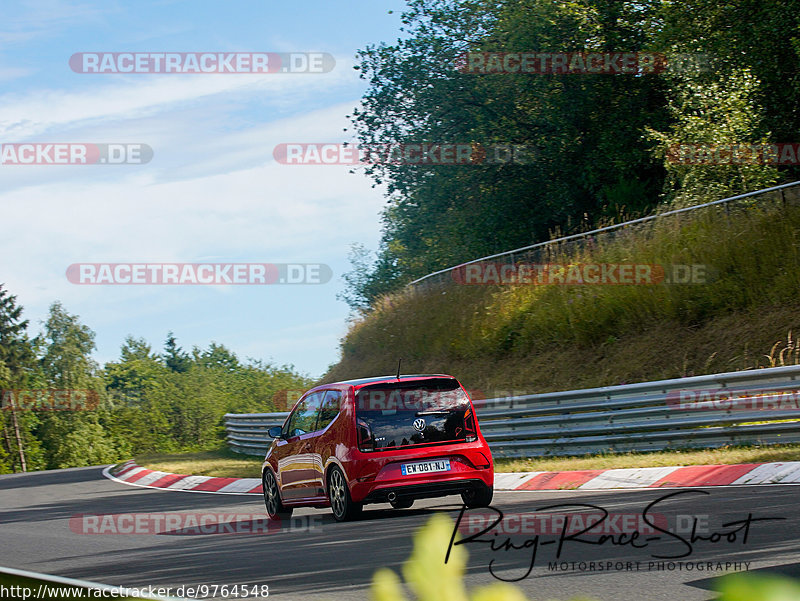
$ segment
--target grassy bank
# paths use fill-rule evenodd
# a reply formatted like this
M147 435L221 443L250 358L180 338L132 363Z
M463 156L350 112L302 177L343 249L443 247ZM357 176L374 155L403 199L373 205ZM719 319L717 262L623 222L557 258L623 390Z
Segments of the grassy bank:
M797 361L797 349L791 332L800 333L800 209L796 191L782 200L779 195L727 211L720 208L664 220L639 230L596 241L590 248L554 250L546 261L564 265L575 263L628 263L674 265L706 265L715 276L704 284L469 286L452 282L420 291L406 290L384 298L370 313L353 322L342 344L342 359L324 376L326 381L392 372L401 356L404 372L442 372L455 374L469 388L483 390L488 396L505 392L545 392L755 368Z

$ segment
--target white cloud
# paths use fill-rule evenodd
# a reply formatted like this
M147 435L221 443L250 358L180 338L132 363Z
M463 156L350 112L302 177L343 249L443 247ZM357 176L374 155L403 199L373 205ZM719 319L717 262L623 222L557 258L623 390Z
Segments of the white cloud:
M335 299L350 243L359 240L374 248L379 236L378 212L384 205L383 193L361 174L351 175L347 166L287 166L274 163L271 152L278 143L346 141L347 118L365 85L351 68L352 58L337 56L337 69L325 75L207 75L113 76L61 73L59 82L27 77L25 87L0 95L0 133L2 141L137 142L149 144L156 152L152 163L140 166L0 166L4 232L0 240L0 281L18 297L35 329L52 301L59 300L97 332L99 361L114 358L126 334L145 337L158 348L167 330L174 330L185 349L215 339L244 356L271 358L317 374L335 359L338 337L345 332L346 306ZM65 268L75 262L146 261L174 262L215 261L323 262L334 268L334 281L325 286L235 287L76 286L66 281ZM36 45L64 27L116 18L125 11L113 4L89 8L70 2L51 2L52 17L38 21L34 2L24 15L0 23L0 40L20 42L36 38ZM20 65L0 62L0 79L21 78L28 74ZM66 56L62 65L30 63L30 68L67 69Z
M350 243L361 240L374 247L379 233L378 214L383 204L382 190L370 188L370 181L361 174L350 174L348 166L287 166L273 162L271 148L280 141L327 141L340 139L351 102L345 104L231 133L218 138L172 115L164 117L162 137L156 144L156 160L146 166L13 167L14 173L22 171L26 182L0 194L4 210L4 235L0 240L0 279L18 298L34 321L44 318L48 305L57 299L97 331L102 361L113 357L126 334L161 336L168 329L193 335L185 343L202 344L211 331L220 342L237 345L241 354L293 363L317 373L335 358L338 337L343 333L346 307L335 299ZM329 285L257 292L234 287L205 288L77 286L66 281L65 267L76 262L130 262L177 262L212 261L319 262L334 265L335 278ZM212 329L207 315L229 310L244 313L221 330ZM241 318L257 306L266 317L241 332ZM310 318L323 318L318 329L297 327ZM188 148L202 148L204 152L190 153ZM161 163L179 163L173 170ZM192 160L180 165L181 155ZM306 358L312 348L316 359Z
M137 120L168 111L190 107L216 96L223 96L226 103L262 101L265 105L280 109L298 107L324 92L353 85L357 80L355 72L347 67L348 59L337 59L337 69L325 74L283 74L251 75L247 74L171 75L115 75L79 74L85 86L76 91L59 89L43 89L22 93L10 93L0 96L0 132L5 142L24 141L42 134L74 129L85 124Z
M113 2L107 1L98 6L73 2L69 0L30 0L22 2L18 2L14 5L5 2L3 19L0 25L0 43L6 46L13 44L28 42L35 39L52 37L54 33L75 25L96 22L105 14L116 12L116 8Z

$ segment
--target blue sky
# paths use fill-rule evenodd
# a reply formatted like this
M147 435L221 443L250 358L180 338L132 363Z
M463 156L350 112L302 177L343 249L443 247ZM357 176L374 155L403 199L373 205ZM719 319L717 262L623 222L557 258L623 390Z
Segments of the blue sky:
M272 160L272 147L283 142L333 142L349 140L347 115L357 105L366 85L352 68L356 50L381 41L394 41L398 36L404 1L372 1L280 3L259 1L107 1L34 0L2 3L0 17L0 143L45 142L144 143L154 148L154 159L146 165L38 166L0 165L0 200L4 220L0 240L0 279L24 307L33 334L38 332L52 302L59 300L97 333L97 361L115 360L126 336L143 337L158 351L170 329L185 349L218 341L239 355L293 366L316 377L339 358L339 339L346 331L349 308L336 298L349 265L346 254L354 241L376 249L380 233L379 213L386 200L362 173L350 174L348 166L286 166ZM64 272L69 264L90 262L199 262L326 263L335 273L329 284L297 286L81 286L69 283ZM336 69L326 74L78 74L70 70L68 60L76 52L328 52L336 58Z

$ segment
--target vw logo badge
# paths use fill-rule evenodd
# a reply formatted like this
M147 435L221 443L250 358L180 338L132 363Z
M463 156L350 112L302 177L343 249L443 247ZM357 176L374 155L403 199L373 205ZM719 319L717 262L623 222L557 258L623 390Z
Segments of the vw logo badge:
M417 431L421 432L425 429L426 423L424 419L420 418L418 418L413 422L413 426Z

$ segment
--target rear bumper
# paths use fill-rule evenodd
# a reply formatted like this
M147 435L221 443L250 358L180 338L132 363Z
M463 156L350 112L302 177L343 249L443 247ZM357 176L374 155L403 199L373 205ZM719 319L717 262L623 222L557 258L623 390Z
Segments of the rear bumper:
M484 480L476 478L474 479L462 479L451 481L430 482L417 484L411 484L399 483L391 485L383 485L370 491L363 500L365 504L388 502L390 493L394 493L397 499L411 499L432 498L458 494L487 486Z
M446 472L439 472L410 475L403 475L400 466L409 460L392 461L387 463L373 476L350 482L353 501L369 503L386 502L391 491L398 497L415 498L430 498L458 494L477 487L493 487L494 473L492 466L485 468L477 467L462 455L443 455L439 458L449 458L451 469Z
M395 492L397 497L428 498L459 494L480 485L492 488L494 480L493 460L488 446L482 439L473 443L430 446L408 450L402 449L371 453L353 452L345 463L351 495L354 502L374 503L387 501L389 492ZM429 472L403 475L402 464L448 459L451 468L444 472Z

